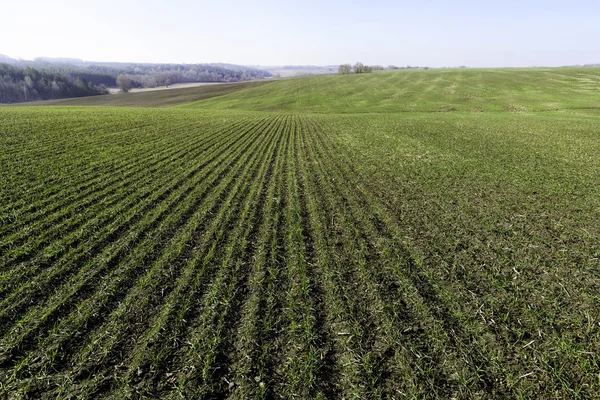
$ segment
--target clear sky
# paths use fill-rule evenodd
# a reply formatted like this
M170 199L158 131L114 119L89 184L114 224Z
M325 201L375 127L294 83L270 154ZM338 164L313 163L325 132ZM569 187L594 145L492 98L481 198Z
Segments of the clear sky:
M17 1L3 0L0 6L0 53L16 58L31 59L38 56L69 57L98 61L165 62L189 63L222 62L251 65L279 65L300 64L329 65L360 61L368 64L440 66L553 66L590 63L600 63L600 0L505 0L501 1L473 0L431 0L393 1L389 0L341 1L335 0L253 1L231 0L211 1L199 0L39 0Z

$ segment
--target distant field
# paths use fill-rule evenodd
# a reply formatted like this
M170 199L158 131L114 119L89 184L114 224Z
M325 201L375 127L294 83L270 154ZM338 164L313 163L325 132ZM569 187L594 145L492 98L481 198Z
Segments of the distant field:
M220 85L225 84L220 82L199 82L195 83L186 83L174 84L167 86L163 86L143 88L133 88L128 92L133 93L146 92L153 91L168 90L206 86ZM121 93L121 89L117 88L109 88L109 92L112 94L117 94Z
M561 69L512 69L480 70L476 69L438 70L379 71L371 74L321 76L283 80L248 91L239 92L197 103L202 108L272 111L301 111L321 113L386 113L409 112L502 112L517 113L543 111L570 110L600 111L600 68L565 68ZM182 106L196 107L196 103Z
M279 75L279 76L284 78L293 77L315 75L334 74L338 73L338 66L322 67L316 67L300 67L296 68L292 67L267 68L266 70L275 76Z
M599 69L557 69L553 70L506 70L406 71L282 80L167 109L114 107L0 107L0 398L212 398L391 399L414 398L467 399L595 399L600 391L600 91ZM176 90L146 93L149 107L176 104Z
M205 85L194 87L188 87L165 90L157 90L137 92L113 94L98 96L65 99L34 102L20 104L24 106L115 106L138 107L168 107L176 105L205 99L230 93L236 91L256 87L271 82L267 81L252 81L247 82L213 85Z

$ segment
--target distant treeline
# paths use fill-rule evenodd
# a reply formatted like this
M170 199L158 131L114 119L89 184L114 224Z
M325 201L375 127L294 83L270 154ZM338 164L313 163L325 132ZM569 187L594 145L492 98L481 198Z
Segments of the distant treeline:
M33 67L45 72L60 74L74 79L81 77L96 85L104 85L110 87L117 86L116 79L118 75L125 75L133 81L134 87L150 87L163 86L167 84L202 82L236 82L260 79L272 76L268 72L251 68L235 67L228 68L206 64L194 64L190 65L174 64L129 64L107 63L107 65L99 64L93 64L85 66L58 65L46 63L39 63Z
M206 64L183 65L179 64L159 64L155 65L133 65L123 69L115 71L112 67L90 66L89 69L98 73L108 73L112 70L115 76L124 75L131 79L134 87L154 87L180 83L207 82L237 82L258 79L263 79L272 75L265 71L249 68L238 68L234 69Z
M72 97L81 97L109 93L104 85L98 86L92 82L81 76L73 77L64 75L55 71L51 72L43 71L30 67L23 68L17 67L4 63L0 63L0 103L11 103L38 100L56 99Z
M358 62L352 66L352 65L348 64L343 64L339 66L338 71L341 74L347 74L354 73L358 74L369 73L373 72L375 70L384 70L384 67L377 65L371 65L373 66L365 65L360 62Z
M117 87L117 76L125 76L130 80L133 87L154 87L180 83L207 82L236 82L260 79L272 76L269 72L253 68L228 64L144 64L122 63L89 63L74 59L47 59L39 58L32 61L23 61L0 55L0 94L0 102L3 103L94 95L107 93L106 87Z

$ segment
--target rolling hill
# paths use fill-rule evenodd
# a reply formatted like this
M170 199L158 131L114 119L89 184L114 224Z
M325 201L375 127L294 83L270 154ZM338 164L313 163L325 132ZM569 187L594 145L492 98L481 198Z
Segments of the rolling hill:
M0 398L224 398L379 399L412 398L467 399L533 399L596 398L600 390L600 184L600 68L394 71L366 75L324 76L237 85L161 91L43 103L52 106L0 107Z
M268 85L196 103L182 105L182 107L197 107L215 109L238 109L243 110L328 113L386 113L409 112L510 112L549 111L569 109L598 109L598 98L600 94L600 68L564 68L560 69L509 69L481 70L475 69L383 71L370 74L321 76L281 80Z

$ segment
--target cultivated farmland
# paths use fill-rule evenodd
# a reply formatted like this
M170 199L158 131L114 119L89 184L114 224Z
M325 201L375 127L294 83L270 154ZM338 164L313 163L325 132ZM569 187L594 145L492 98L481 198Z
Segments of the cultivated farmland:
M249 88L256 87L270 82L267 81L251 81L249 82L217 84L189 87L185 87L169 88L167 91L163 90L146 90L137 92L121 93L110 95L91 96L80 98L72 98L56 100L44 101L22 104L26 106L38 105L73 106L100 106L157 107L168 107L180 104L202 100Z
M600 119L600 72L596 69L559 70L378 72L368 76L330 76L278 81L171 109L96 107L4 107L0 109L0 395L9 398L432 398L595 398L600 390ZM478 99L466 100L466 90Z

